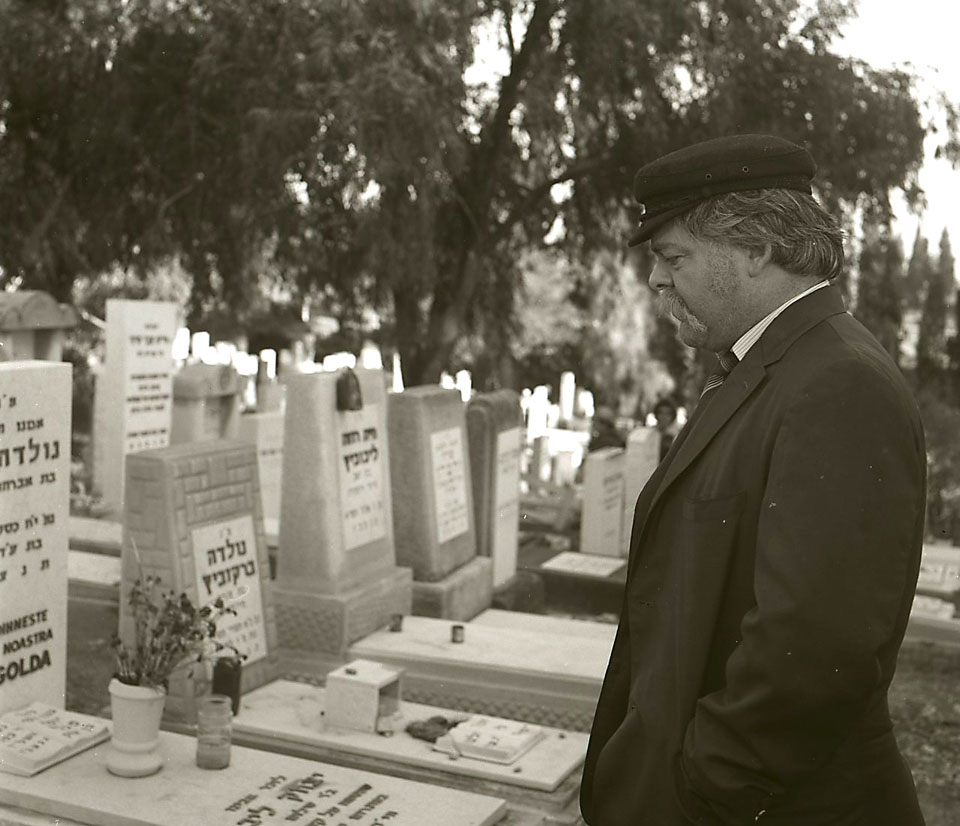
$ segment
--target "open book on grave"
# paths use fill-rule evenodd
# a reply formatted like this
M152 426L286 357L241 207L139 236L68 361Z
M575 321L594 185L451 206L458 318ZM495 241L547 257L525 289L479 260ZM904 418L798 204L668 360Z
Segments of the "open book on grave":
M35 702L26 707L0 715L0 770L17 775L30 776L66 759L108 738L110 734L108 722L94 717L58 709L39 702Z
M434 749L452 755L506 764L511 763L525 753L546 736L541 727L533 724L482 715L472 715L435 740Z

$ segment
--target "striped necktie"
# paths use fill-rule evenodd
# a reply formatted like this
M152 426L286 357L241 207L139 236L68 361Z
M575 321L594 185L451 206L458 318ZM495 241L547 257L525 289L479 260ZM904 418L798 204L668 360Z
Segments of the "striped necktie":
M700 398L703 399L709 391L720 386L728 375L739 361L736 355L731 349L717 354L718 365L714 371L708 378L701 392Z

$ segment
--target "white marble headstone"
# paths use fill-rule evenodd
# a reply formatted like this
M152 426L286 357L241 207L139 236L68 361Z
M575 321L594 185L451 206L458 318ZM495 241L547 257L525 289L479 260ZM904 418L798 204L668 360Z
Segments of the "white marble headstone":
M660 434L654 427L638 427L628 434L624 457L624 479L623 518L621 534L621 555L626 557L629 553L629 545L637 499L644 486L659 464Z
M66 671L67 567L71 425L72 366L63 363L28 361L0 363L0 713L39 701L63 709Z
M623 515L624 477L624 449L610 446L587 454L584 460L583 489L583 499L581 521L580 551L607 556L620 556L622 552L620 538Z
M177 329L177 307L171 302L109 299L106 304L106 355L104 368L97 381L94 432L96 484L105 502L116 512L122 511L125 457L129 453L168 446L170 439L172 407L173 344Z
M264 519L269 520L278 520L280 515L280 505L284 435L284 413L279 410L270 410L265 412L247 413L239 417L238 439L256 445Z

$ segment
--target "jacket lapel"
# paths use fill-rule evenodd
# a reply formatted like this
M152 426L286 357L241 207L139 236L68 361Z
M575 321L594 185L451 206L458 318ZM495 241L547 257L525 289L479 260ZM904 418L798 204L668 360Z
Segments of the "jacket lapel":
M767 365L779 360L793 342L805 332L829 316L844 312L843 299L835 287L826 287L812 293L787 308L768 328L707 402L705 409L695 411L684 436L664 460L664 471L654 483L657 487L645 512L649 514L666 490L700 454L723 426L765 378Z

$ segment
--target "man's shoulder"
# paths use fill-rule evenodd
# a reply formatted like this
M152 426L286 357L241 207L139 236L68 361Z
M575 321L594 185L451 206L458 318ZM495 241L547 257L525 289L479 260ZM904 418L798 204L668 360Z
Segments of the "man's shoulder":
M798 337L784 354L778 365L772 365L772 377L792 384L796 392L794 399L829 392L848 399L853 408L862 409L873 404L895 404L907 418L915 422L918 416L913 393L893 358L867 329L849 313L840 313L827 318Z

